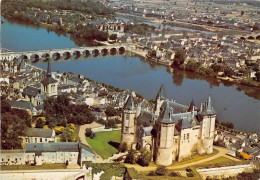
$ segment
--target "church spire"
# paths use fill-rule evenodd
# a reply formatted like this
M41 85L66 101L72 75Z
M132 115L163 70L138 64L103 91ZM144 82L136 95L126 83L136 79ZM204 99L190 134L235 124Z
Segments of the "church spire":
M47 77L51 77L51 70L50 61L48 61L47 73Z

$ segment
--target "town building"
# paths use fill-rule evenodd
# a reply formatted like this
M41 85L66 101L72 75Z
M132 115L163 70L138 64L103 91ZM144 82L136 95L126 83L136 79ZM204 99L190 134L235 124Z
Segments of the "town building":
M203 154L211 154L213 151L213 143L215 127L216 112L212 106L212 101L210 97L208 99L205 103L201 104L201 108L197 108L192 100L189 106L182 105L173 100L168 99L163 85L162 85L156 97L156 102L153 110L151 111L140 109L139 104L136 104L133 95L129 95L124 107L122 118L122 128L121 143L126 143L128 147L138 149L145 148L151 151L153 160L156 164L166 166L171 165L173 161L180 161L186 158L190 158L194 153Z
M20 137L25 145L25 143L50 143L55 142L57 141L55 133L56 132L52 129L48 129L36 128L28 128L25 133L25 135Z
M26 164L41 165L44 163L59 163L74 164L78 164L81 166L83 161L90 161L95 162L96 156L89 146L76 142L62 142L58 143L29 143L25 144L25 149L7 150L1 150L1 157L0 162L1 166L4 165L24 165Z
M53 96L57 96L58 92L58 81L53 78L52 78L50 62L48 62L47 74L45 78L41 81L41 93L47 94L45 95L48 97Z

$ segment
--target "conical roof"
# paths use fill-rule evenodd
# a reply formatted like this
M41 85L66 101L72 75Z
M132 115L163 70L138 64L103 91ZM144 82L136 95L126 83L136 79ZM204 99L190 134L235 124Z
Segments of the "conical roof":
M204 112L203 110L201 114L206 115L211 115L216 114L216 112L213 107L212 105L212 101L210 96L207 101L206 106L204 110Z
M162 123L168 123L166 124L174 123L174 119L170 116L172 116L172 114L168 101L167 104L163 110L162 111L159 117L159 121Z
M195 105L193 98L192 100L187 111L190 112L194 109L192 108L196 106Z
M134 99L132 94L131 92L125 104L124 109L131 110L133 110L135 108Z
M167 100L167 97L165 89L163 84L162 84L157 94L156 99L160 98L165 100L166 98Z

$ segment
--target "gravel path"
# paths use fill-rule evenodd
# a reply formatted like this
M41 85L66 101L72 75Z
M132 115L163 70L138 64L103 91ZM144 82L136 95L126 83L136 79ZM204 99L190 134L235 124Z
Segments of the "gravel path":
M103 126L95 122L94 122L90 124L81 125L80 128L79 132L79 136L81 143L85 144L89 146L89 144L87 142L85 134L85 129L87 128L91 128ZM97 157L96 159L96 163L103 163L103 161L104 161L102 157L100 156L92 149L95 153Z
M190 166L196 165L202 163L213 160L214 159L218 158L222 156L230 159L236 161L240 161L240 160L227 155L225 154L232 151L227 149L215 146L213 147L219 151L216 155L215 155L208 158L192 162L186 164L178 165L172 165L167 167L167 169L173 169L171 170L183 168ZM157 166L153 166L143 167L139 165L135 164L133 165L129 164L125 164L125 166L129 167L133 167L134 168L138 171L149 171L156 170Z

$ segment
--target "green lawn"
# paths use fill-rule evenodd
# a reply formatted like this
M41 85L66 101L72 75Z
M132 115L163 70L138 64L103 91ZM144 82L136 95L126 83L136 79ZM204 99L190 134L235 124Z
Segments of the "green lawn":
M88 143L95 152L105 159L111 156L118 151L115 147L119 145L121 138L121 132L119 129L118 131L100 132L95 133L95 137L92 139L88 137L86 138Z
M194 166L192 167L199 168L210 168L219 167L228 166L237 165L248 164L251 162L249 161L235 161L225 157L220 156L222 157L219 157L210 161L205 162Z
M170 166L174 166L181 165L197 161L211 157L219 153L220 152L216 149L213 149L213 153L211 154L201 154L203 155L195 154L190 157L192 158L189 158L185 159L180 162L172 162L174 163Z
M1 166L1 170L36 170L51 169L66 169L66 165L64 164L45 164L37 166L25 165L17 165L5 166Z

